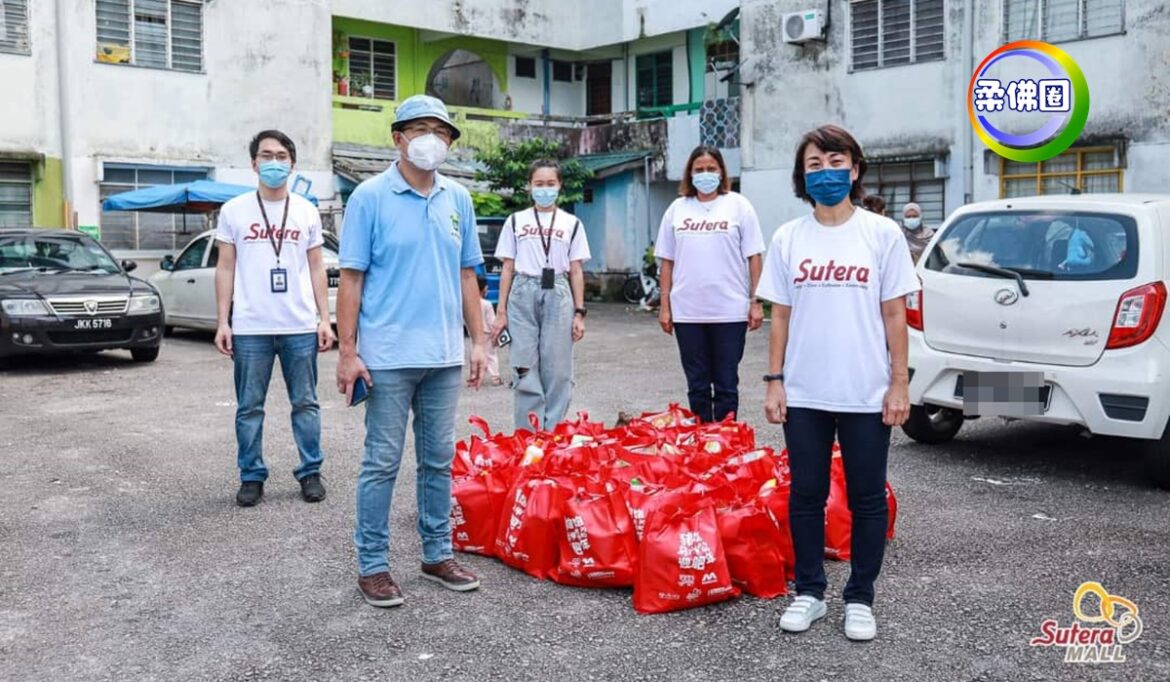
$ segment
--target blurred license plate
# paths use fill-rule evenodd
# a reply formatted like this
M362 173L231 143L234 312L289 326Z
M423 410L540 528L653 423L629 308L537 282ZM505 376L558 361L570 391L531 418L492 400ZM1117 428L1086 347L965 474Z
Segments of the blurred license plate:
M1047 412L1051 404L1052 387L1044 382L1043 374L1038 372L974 372L966 371L957 377L954 396L962 399L964 414L969 415L1020 417L1041 415Z
M74 329L81 330L89 330L112 329L112 319L99 318L97 319L79 319L75 321Z

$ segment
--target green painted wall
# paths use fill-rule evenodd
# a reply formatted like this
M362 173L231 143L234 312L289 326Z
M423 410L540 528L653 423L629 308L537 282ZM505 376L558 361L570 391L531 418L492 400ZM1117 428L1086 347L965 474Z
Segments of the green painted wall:
M63 168L61 159L53 158L45 158L43 162L34 166L33 210L33 222L35 227L61 227L65 226L64 211L64 195Z
M704 27L690 30L687 34L687 42L690 83L690 103L699 103L706 101L705 93L707 50L705 43L705 37L708 29Z

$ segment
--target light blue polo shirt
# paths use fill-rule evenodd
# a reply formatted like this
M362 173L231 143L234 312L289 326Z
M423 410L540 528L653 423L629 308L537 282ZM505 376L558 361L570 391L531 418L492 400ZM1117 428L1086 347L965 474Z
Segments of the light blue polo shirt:
M365 272L358 323L358 354L371 370L460 366L464 356L461 281L461 268L472 268L483 263L471 195L462 185L437 174L430 196L423 196L404 180L396 163L386 171L359 184L347 203L340 243L340 267Z

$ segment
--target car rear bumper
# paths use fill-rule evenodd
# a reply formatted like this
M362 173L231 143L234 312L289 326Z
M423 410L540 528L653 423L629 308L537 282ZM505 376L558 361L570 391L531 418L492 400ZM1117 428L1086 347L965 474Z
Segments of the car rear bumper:
M78 318L61 318L52 316L7 318L0 318L0 356L55 353L117 349L150 348L159 346L161 342L163 321L162 313L112 317L110 327L97 329L77 329Z
M1082 425L1093 434L1144 439L1158 439L1164 434L1170 409L1170 397L1164 389L1165 378L1170 372L1170 350L1156 337L1134 348L1106 351L1095 365L1084 367L1074 367L1033 363L996 361L991 359L940 352L927 346L921 332L909 330L909 363L911 368L910 399L913 405L929 404L963 410L963 400L955 396L956 381L964 371L987 372L1040 372L1051 389L1051 400L1044 414L1016 418L1042 423Z

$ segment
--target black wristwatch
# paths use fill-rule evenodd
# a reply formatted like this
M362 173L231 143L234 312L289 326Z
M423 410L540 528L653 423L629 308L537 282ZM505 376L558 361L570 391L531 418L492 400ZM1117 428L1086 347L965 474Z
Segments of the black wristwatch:
M764 375L763 380L766 382L771 382L775 381L784 382L784 376L781 372L776 374L768 374Z
M587 309L583 308L576 308L575 311L575 315L580 315L584 319L587 315Z

